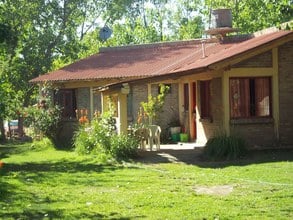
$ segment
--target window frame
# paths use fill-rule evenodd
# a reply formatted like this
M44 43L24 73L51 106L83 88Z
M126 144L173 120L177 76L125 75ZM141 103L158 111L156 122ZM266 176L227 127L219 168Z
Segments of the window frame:
M211 80L206 80L202 81L199 81L200 93L200 119L210 119L212 118L211 111Z
M60 89L54 92L54 103L55 105L59 105L62 109L61 110L61 117L63 120L70 119L76 119L76 112L75 112L77 108L76 89ZM67 106L65 103L64 105L64 99L65 99L64 95L67 96L71 96L71 104L67 104L71 106L71 109L69 110L64 108ZM66 114L66 112L69 112L69 114ZM61 105L60 102L63 102ZM61 100L62 98L63 100Z
M272 77L270 76L250 76L252 77L246 76L248 77L230 77L229 80L229 104L230 118L231 120L244 119L251 119L272 118L273 114L272 98ZM248 90L249 92L249 108L248 106L249 111L249 115L247 116L242 116L244 115L238 116L233 116L232 108L233 106L232 102L231 85L231 80L248 80L249 84ZM258 115L256 114L257 110L256 105L256 92L255 79L267 79L269 80L268 87L269 93L268 91L269 101L269 106L268 104L269 110L269 114L267 115ZM254 84L254 88L250 88L252 84ZM254 112L254 114L251 113ZM252 96L252 101L251 99Z

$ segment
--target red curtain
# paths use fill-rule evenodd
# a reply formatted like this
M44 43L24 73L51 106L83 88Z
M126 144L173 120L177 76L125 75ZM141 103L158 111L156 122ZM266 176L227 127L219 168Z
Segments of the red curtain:
M270 78L256 78L255 81L255 92L256 116L269 116L270 114Z
M250 98L249 83L249 79L242 78L244 79L230 79L230 113L232 118L245 117L249 117L250 115Z
M209 118L211 116L210 107L210 81L201 81L200 84L200 92L201 110L201 118Z

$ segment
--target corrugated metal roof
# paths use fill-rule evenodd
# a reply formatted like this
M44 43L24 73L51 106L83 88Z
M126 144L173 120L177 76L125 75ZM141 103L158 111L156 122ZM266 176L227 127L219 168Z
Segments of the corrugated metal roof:
M44 75L40 76L30 81L37 83L37 82L50 81L56 82L61 81L93 80L106 79L127 79L151 77L177 73L200 68L207 68L211 65L229 59L258 47L269 43L288 35L292 35L292 31L281 31L253 38L243 42L223 43L211 41L208 40L205 44L205 57L203 57L201 41L196 40L192 41L153 44L145 45L138 45L105 49L101 50L99 53L78 61L60 69Z

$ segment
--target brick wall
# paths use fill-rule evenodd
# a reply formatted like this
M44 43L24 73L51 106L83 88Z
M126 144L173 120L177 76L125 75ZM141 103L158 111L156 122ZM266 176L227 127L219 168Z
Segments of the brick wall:
M169 125L172 121L180 119L179 118L179 107L178 94L179 96L178 88L179 88L178 84L171 84L170 92L166 95L165 102L162 110L163 111L158 114L158 117L156 121L153 122L159 125L160 125L162 131L162 136L165 137L167 136L168 132ZM159 84L153 84L151 88L152 93L153 97L158 95L158 88Z
M76 96L77 102L77 108L80 109L86 109L90 110L90 89L89 87L85 87L83 88L79 88L78 87Z
M231 124L230 131L231 135L236 135L241 137L244 138L247 143L251 148L264 147L273 147L277 146L277 141L275 135L273 122L267 122L267 123L259 121L254 121L252 120L248 123L241 123Z
M232 66L233 67L237 68L242 67L272 67L272 52L271 50L267 52L266 52L243 61L239 63Z
M289 145L293 146L293 40L279 47L279 94L280 110L279 108L280 114L280 125L279 129L280 135L280 145Z
M157 124L161 126L162 132L162 137L166 137L168 132L167 130L169 126L168 125L170 122L174 117L179 118L178 103L178 84L171 84L171 89L170 93L166 95L165 103L161 113L158 114L158 116L157 120L154 120L153 124ZM133 118L133 122L135 123L137 119L137 114L139 110L140 104L141 102L146 101L147 101L148 97L148 91L147 84L140 84L138 85L132 85L131 90L132 110ZM151 87L151 92L153 96L157 96L158 94L158 88L159 84L153 84Z
M131 88L130 93L132 100L132 105L129 105L129 107L132 106L133 122L136 122L137 120L137 114L139 110L140 106L140 103L143 101L147 101L148 92L147 85L148 84L139 84L137 85L132 85Z

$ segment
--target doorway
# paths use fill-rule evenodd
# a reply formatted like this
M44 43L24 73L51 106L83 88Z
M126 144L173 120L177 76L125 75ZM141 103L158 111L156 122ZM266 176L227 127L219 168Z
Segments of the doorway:
M188 83L185 83L183 87L183 92L184 100L183 98L184 115L183 120L186 127L187 131L189 131L190 139L191 141L195 141L197 137L197 133L196 116L196 110L197 106L196 101L197 92L196 82L192 82Z

